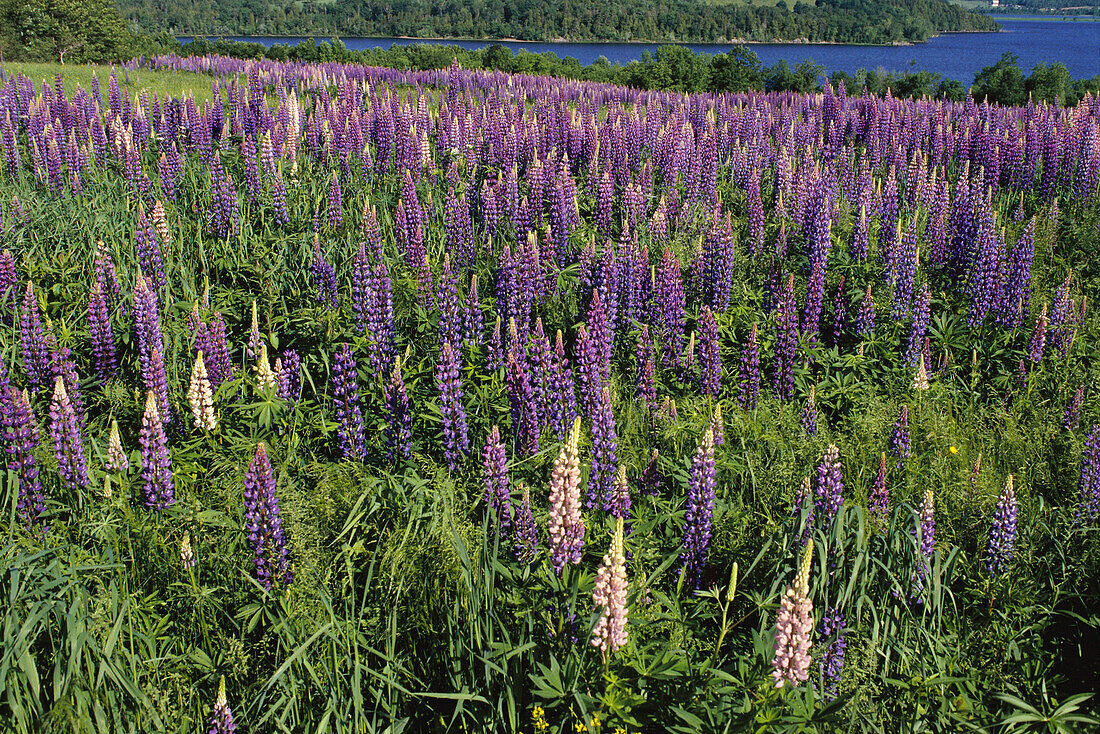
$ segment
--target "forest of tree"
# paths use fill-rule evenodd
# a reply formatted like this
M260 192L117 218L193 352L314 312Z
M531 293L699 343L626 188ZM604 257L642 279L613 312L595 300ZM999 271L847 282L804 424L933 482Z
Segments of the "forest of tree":
M942 0L818 0L816 5L790 0L777 6L745 0L744 4L715 4L699 0L611 0L595 3L585 0L338 0L323 2L268 3L261 0L195 0L186 4L168 0L118 0L122 15L148 34L167 30L176 35L235 36L239 35L461 38L516 38L521 40L728 42L808 39L812 41L858 43L917 42L944 31L995 30L997 25L988 16L970 12Z

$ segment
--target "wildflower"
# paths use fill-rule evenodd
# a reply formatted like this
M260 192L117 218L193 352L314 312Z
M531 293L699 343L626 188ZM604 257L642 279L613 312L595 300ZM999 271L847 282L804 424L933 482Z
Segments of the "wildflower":
M195 564L195 559L191 545L189 532L185 532L181 542L180 555L182 565L185 570L189 570L193 568Z
M508 472L506 451L501 439L498 426L493 425L483 451L484 501L496 518L501 535L507 537L511 529L513 514L509 498Z
M956 446L953 445L949 447L949 449L950 453L954 455L958 453L958 450Z
M257 580L267 589L271 589L273 577L288 585L292 581L292 576L287 557L287 550L279 513L275 479L264 442L260 442L243 481L245 507L245 529L254 552L254 561L257 573Z
M39 435L27 390L19 391L9 385L3 389L7 392L2 418L4 430L4 443L8 458L7 469L18 473L19 494L17 504L17 512L29 530L37 523L44 509L44 499L36 459L34 453L39 444Z
M681 547L681 558L687 578L694 583L698 583L707 558L707 552L712 530L712 521L716 484L713 435L708 428L698 446L692 464L690 486L686 506L684 532Z
M277 381L276 376L272 369L269 358L266 344L261 343L257 359L256 370L257 388L261 390L271 389L277 387Z
M170 458L164 428L155 393L151 389L148 393L139 436L142 458L142 474L146 506L161 510L174 503L173 481Z
M520 482L521 498L520 508L515 517L514 548L514 554L517 560L522 563L531 563L535 558L538 551L538 534L532 510L530 490L527 484Z
M869 512L878 524L884 524L889 507L889 498L886 480L886 454L881 452L876 478L869 499Z
M929 382L924 358L922 357L917 360L918 364L911 387L911 389L921 391L929 389Z
M344 457L358 460L364 457L364 436L363 421L359 401L358 373L351 345L346 343L337 350L333 363L332 374L333 401L338 425L338 435L341 452Z
M824 691L828 699L833 699L837 696L843 664L843 659L846 646L845 634L846 624L845 616L839 608L834 607L826 611L822 619L820 630L821 638L835 637L825 649L823 657L819 664L824 686Z
M814 543L811 537L806 544L796 578L786 589L781 599L777 618L775 638L775 652L772 662L772 676L778 689L788 683L794 688L807 679L811 659L809 654L813 629L812 602L809 597L809 575Z
M49 411L50 421L49 427L63 487L70 489L89 486L83 442L80 435L77 418L72 405L67 394L63 378L59 376L55 378L54 391Z
M843 503L843 487L842 466L839 460L839 450L835 444L830 444L817 469L817 481L815 487L815 509L822 514L826 527L830 524Z
M989 539L988 568L991 575L1008 571L1012 562L1017 531L1017 503L1013 486L1013 476L1009 474L1003 491L998 500L994 513Z
M203 353L200 349L194 363L190 378L188 398L196 428L208 431L216 430L217 424L213 409L213 394L203 358Z
M1100 513L1100 426L1093 425L1085 439L1082 454L1082 462L1080 482L1080 498L1076 514L1076 519L1079 523L1083 517L1089 522L1093 522Z
M108 442L108 455L105 464L107 470L120 472L129 469L129 459L122 446L117 420L112 419Z
M900 470L903 466L903 460L909 458L911 454L911 447L909 427L909 413L907 405L903 405L900 412L899 416L890 439L890 448L897 460L896 466Z
M235 730L235 726L230 708L227 702L225 688L225 679L223 675L220 680L217 694L209 725L208 734L234 734Z
M815 398L815 387L811 385L808 397L802 413L801 422L803 429L808 437L814 436L817 431L817 421L818 415Z
M627 610L626 606L627 582L623 544L623 518L618 516L612 542L598 570L593 596L593 604L603 610L594 630L591 644L606 654L615 651L626 644L628 638L627 627Z
M459 461L469 449L469 443L465 409L463 405L463 394L461 376L461 361L450 341L443 341L440 362L438 366L437 377L440 390L440 397L445 453L448 466L453 472L457 467Z
M549 498L550 510L548 525L551 558L555 571L560 574L566 563L579 563L584 543L585 526L581 516L580 497L580 473L578 451L581 423L577 417L569 436L559 452L552 469Z

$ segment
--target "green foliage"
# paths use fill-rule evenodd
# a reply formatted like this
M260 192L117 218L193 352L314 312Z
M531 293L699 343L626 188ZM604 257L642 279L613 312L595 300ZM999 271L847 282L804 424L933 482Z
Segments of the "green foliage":
M101 62L126 60L139 51L138 39L119 16L111 0L0 0L0 52L6 60L58 60L62 62Z

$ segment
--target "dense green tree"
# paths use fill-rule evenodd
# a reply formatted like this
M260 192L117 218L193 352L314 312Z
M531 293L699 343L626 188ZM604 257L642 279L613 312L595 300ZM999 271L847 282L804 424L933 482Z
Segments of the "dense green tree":
M984 98L1004 105L1019 105L1026 102L1025 79L1018 65L1018 56L1006 51L994 65L985 67L975 77L973 88L974 97L979 100Z
M6 58L13 60L57 60L61 62L100 62L115 61L129 58L137 50L137 39L122 20L109 0L0 0L0 50Z
M707 87L708 91L717 92L741 92L763 88L764 76L759 57L745 46L739 46L724 54L718 54L711 61Z
M1052 64L1039 63L1033 68L1032 72L1025 82L1025 89L1035 102L1043 101L1053 104L1059 101L1065 101L1073 92L1073 81L1065 65L1060 63Z

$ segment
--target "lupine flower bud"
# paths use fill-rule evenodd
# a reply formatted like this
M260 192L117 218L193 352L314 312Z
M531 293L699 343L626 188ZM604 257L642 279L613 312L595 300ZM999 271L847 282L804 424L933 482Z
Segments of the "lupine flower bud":
M258 581L267 589L271 589L273 579L279 579L285 586L291 583L292 575L289 565L285 540L280 520L275 479L265 444L260 442L243 481L245 508L245 529L255 555L254 559Z
M260 348L260 338L258 322L257 306L254 298L251 302L251 322L249 336L249 340L246 347L246 353L249 359L255 359L258 357Z
M154 391L150 390L147 394L147 399L139 434L139 441L142 457L142 466L141 473L144 485L145 502L148 507L163 510L174 503L174 494L172 470L163 423Z
M390 458L397 456L406 460L412 457L411 415L408 397L402 375L401 364L402 360L399 356L394 362L394 366L387 384L385 394L388 416L386 432Z
M38 430L27 390L19 391L9 385L4 385L4 410L0 417L3 423L5 449L8 455L7 468L18 475L19 496L17 503L17 511L26 528L32 529L44 511L44 499L35 454L39 441Z
M515 517L514 551L516 559L521 563L530 563L534 561L538 551L538 533L532 511L530 489L526 484L521 483L521 501L520 508Z
M549 497L550 511L548 526L551 561L555 571L560 574L568 562L574 564L580 561L584 543L585 526L581 513L580 474L578 448L581 426L580 419L577 418L554 463L551 475Z
M824 692L827 699L835 699L837 695L843 666L843 659L846 648L845 632L846 620L839 608L834 607L826 611L821 623L820 634L822 638L828 638L835 635L834 639L826 646L823 657L819 664L824 686Z
M235 734L235 726L230 708L227 702L225 687L225 679L223 675L220 679L218 690L207 734Z
M714 446L717 447L724 445L725 439L724 422L722 412L721 403L716 402L714 408L709 426L709 430L713 433Z
M212 431L216 429L217 423L213 408L213 394L203 358L203 353L200 349L194 363L190 378L188 397L189 403L196 427L203 430Z
M778 689L789 683L794 688L808 679L809 666L811 661L810 652L813 627L812 612L808 580L813 554L813 541L811 537L806 543L796 579L788 586L781 598L777 619L775 638L775 652L772 662L772 676Z
M1012 474L1007 477L1005 488L998 500L994 513L989 537L988 568L991 575L1006 572L1011 568L1014 552L1014 546L1017 533L1017 503L1014 491Z
M185 532L181 542L180 552L181 564L185 570L189 570L193 568L195 564L195 557L191 545L189 532Z
M1084 384L1078 387L1070 401L1064 414L1063 425L1066 430L1076 430L1079 424L1085 388Z
M117 472L126 471L129 467L129 459L122 446L117 420L112 420L108 443L108 455L105 464L105 468L109 471L113 471Z
M919 391L923 391L929 389L929 383L927 371L925 364L925 360L922 356L918 361L912 384L911 389Z
M75 412L67 394L63 378L59 376L55 378L54 391L49 412L50 420L50 433L54 446L63 488L88 487L89 482L83 444Z
M256 371L257 389L262 390L273 389L277 388L277 380L270 363L266 343L261 343L256 365Z
M808 437L816 436L818 413L815 398L815 386L811 385L810 392L803 410L801 418L801 422L803 429Z
M627 583L624 548L624 520L620 516L616 521L616 527L610 547L598 570L593 595L593 604L602 610L593 633L591 644L600 649L604 656L617 650L628 642L627 621Z
M469 450L469 444L461 378L461 366L459 358L450 342L444 340L441 350L441 357L437 375L440 391L440 400L446 458L449 468L453 471L457 468L459 460Z
M705 433L696 451L692 464L689 491L686 505L684 534L681 545L681 558L688 581L696 585L700 583L707 556L712 530L713 509L716 486L713 435L709 429Z

